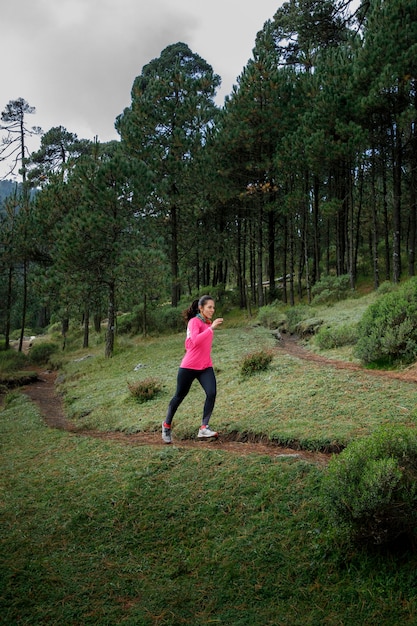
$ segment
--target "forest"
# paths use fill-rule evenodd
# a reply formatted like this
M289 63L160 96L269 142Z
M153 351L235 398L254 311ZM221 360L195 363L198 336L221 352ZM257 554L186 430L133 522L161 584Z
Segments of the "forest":
M145 333L148 312L156 308L178 309L182 300L205 290L220 296L226 292L238 308L261 307L279 300L291 307L300 301L311 302L313 286L328 276L347 276L351 290L364 278L376 289L383 281L397 282L416 273L417 133L417 0L364 0L353 10L350 0L290 0L282 5L257 34L251 57L221 108L214 101L221 79L204 59L182 42L173 43L142 68L131 88L131 103L114 121L120 140L104 143L82 139L60 125L45 132L27 122L36 109L22 98L9 102L2 111L0 128L4 135L0 157L19 169L20 184L12 186L0 206L0 334L7 349L12 331L20 329L21 341L26 327L40 329L59 322L64 332L71 321L85 326L85 346L91 321L97 330L106 319L106 357L113 353L118 313L140 309ZM27 137L40 133L40 150L27 154Z

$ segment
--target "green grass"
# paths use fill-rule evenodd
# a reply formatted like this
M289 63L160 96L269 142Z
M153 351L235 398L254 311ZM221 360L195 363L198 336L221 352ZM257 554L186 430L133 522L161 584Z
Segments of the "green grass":
M370 432L380 423L393 420L400 423L415 422L415 384L382 379L366 371L355 372L307 362L277 351L269 370L244 378L240 373L242 358L251 351L276 347L276 341L268 329L247 326L239 328L223 328L216 332L213 354L218 383L218 395L212 424L224 434L249 433L279 442L314 450L323 450L347 445L352 439ZM67 414L80 428L131 432L147 432L158 431L175 387L177 368L183 352L183 334L156 339L138 340L127 343L109 360L103 358L100 347L89 351L91 358L68 362L64 370L64 381L59 388L64 394ZM178 411L174 424L174 434L177 439L194 437L200 421L204 395L197 383ZM152 401L140 404L130 394L127 383L149 378L160 380L162 391ZM134 371L138 363L144 367Z
M0 413L1 472L0 477L1 544L0 561L0 623L6 626L35 625L86 626L90 625L165 626L221 624L225 626L375 626L417 624L416 556L413 552L384 554L342 544L329 526L319 493L324 468L295 458L254 455L240 456L208 446L189 450L180 446L136 447L109 440L104 441L46 428L36 407L16 392L10 394ZM219 386L213 424L223 433L254 433L315 450L348 443L384 422L415 424L415 384L383 379L365 371L353 372L307 362L277 351L270 369L245 379L239 374L242 357L252 351L276 346L272 333L260 327L226 327L216 332L213 354ZM183 350L184 334L156 339L122 339L112 359L103 359L101 345L65 355L59 391L63 393L67 415L80 426L105 430L158 431L174 388L177 369ZM174 438L195 437L203 401L202 392L196 384L179 410L175 422ZM147 403L137 403L130 393L126 382L155 377L163 383L163 392ZM333 323L345 323L344 315L332 307Z
M417 617L415 589L415 557L411 555L398 559L388 555L368 554L350 549L349 553L329 539L318 496L322 468L299 461L259 456L236 456L209 448L193 451L170 447L158 448L134 447L82 437L45 428L35 408L26 400L18 397L2 412L0 424L2 445L1 500L2 515L0 624L51 624L75 625L106 624L196 626L206 624L315 626L319 624L374 625L414 624Z

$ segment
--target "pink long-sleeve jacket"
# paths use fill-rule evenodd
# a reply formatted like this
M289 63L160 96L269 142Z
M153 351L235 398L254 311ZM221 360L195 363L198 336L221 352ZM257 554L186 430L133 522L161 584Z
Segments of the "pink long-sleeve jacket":
M202 370L212 366L211 350L214 332L210 324L206 323L196 316L189 320L187 327L187 333L185 343L186 353L182 360L180 367L189 369Z

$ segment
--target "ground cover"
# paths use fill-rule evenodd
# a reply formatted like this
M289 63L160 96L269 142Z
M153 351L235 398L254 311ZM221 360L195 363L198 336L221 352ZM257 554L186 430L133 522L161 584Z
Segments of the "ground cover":
M294 340L284 336L279 343L268 329L251 325L239 328L223 328L216 333L213 355L218 382L218 397L212 423L226 439L243 437L262 438L282 445L322 452L342 449L353 438L369 433L380 422L395 420L402 423L415 420L415 370L388 373L367 370L351 360L342 361L318 355L297 345ZM158 433L175 385L177 367L183 352L183 333L168 337L136 340L126 344L109 360L104 359L98 348L79 354L66 365L58 387L64 398L66 415L78 428L129 433ZM177 441L195 438L202 410L202 390L195 384L176 416L173 433ZM250 377L241 377L239 364L246 353L258 348L273 349L275 355L270 369ZM127 382L152 377L161 381L162 392L151 401L140 404L129 393Z
M36 406L23 396L15 396L1 412L2 471L0 475L2 519L0 624L86 624L173 625L233 624L237 626L344 624L381 625L416 623L415 566L415 555L372 554L338 545L329 535L319 497L320 477L324 466L295 458L251 454L243 456L206 446L191 450L174 446L127 446L112 440L100 440L45 426Z
M222 433L217 443L207 445L194 441L203 397L196 386L177 419L174 446L163 446L160 440L160 423L170 396L183 346L183 334L157 339L134 339L121 341L112 360L102 359L100 348L69 354L61 372L39 371L39 382L9 395L0 413L1 471L0 478L2 527L0 624L58 624L201 625L206 624L315 626L321 624L352 626L411 624L417 621L415 587L416 558L413 551L375 552L342 544L327 523L320 496L320 486L328 455L385 422L415 425L415 367L395 372L364 370L347 352L329 351L324 355L285 336L279 343L269 330L249 324L216 332L214 355L220 393L213 420ZM239 375L239 361L248 351L262 347L276 351L270 370L246 379ZM164 383L163 392L150 402L139 404L129 396L127 380L153 375ZM334 324L341 318L333 309Z

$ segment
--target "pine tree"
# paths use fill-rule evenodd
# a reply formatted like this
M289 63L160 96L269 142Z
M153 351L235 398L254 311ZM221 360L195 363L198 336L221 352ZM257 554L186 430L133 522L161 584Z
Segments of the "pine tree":
M171 268L171 304L177 306L181 290L180 259L180 248L186 250L189 244L181 239L184 225L194 220L192 214L196 204L192 200L199 185L193 175L193 161L202 149L207 135L216 115L216 108L213 99L220 80L209 64L181 42L164 48L159 58L153 60L144 67L141 75L135 79L132 89L132 104L116 119L116 128L121 136L123 145L128 154L147 168L146 177L138 182L143 208L162 217L161 223L168 225L169 253Z

